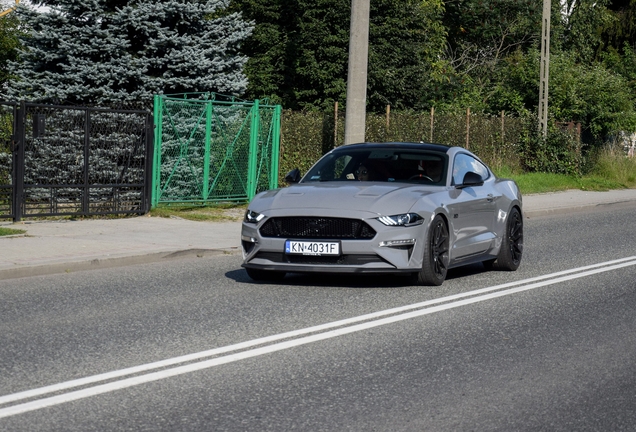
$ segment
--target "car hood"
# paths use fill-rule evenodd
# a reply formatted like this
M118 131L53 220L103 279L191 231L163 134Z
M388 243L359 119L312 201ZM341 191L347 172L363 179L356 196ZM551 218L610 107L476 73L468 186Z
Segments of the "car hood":
M409 211L415 202L423 197L440 190L440 187L428 187L420 185L381 183L364 183L344 184L340 182L328 182L330 183L306 184L299 184L284 188L264 192L256 196L250 205L250 209L257 212L272 211L276 213L280 210L295 210L299 213L311 214L312 209L368 212L375 215L386 214L394 214Z

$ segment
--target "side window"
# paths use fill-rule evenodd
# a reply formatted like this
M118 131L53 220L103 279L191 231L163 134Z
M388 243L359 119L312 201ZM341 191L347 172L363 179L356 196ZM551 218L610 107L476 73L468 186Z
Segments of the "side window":
M334 168L334 178L337 179L345 178L344 173L345 170L352 158L348 155L343 155L345 156L340 157L335 161Z
M328 155L310 170L307 175L305 181L329 181L343 179L344 177L344 172L352 158L350 155L340 155L336 156L332 155Z
M489 172L485 165L473 157L466 154L461 153L456 156L453 165L453 179L452 184L455 185L461 184L466 173L470 171L477 173L485 180L489 178Z

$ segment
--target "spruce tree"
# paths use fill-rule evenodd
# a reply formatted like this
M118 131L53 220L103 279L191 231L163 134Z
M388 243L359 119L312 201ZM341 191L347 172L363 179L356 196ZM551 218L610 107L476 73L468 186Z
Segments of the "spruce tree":
M17 14L27 30L20 61L11 63L10 70L18 79L9 83L4 97L42 102L61 102L75 104L103 105L121 102L149 102L154 94L166 94L213 91L225 94L241 95L248 84L242 69L247 59L239 53L240 45L251 33L252 27L241 15L227 11L228 0L69 0L55 1L43 0L35 3L46 8L38 11L23 7L18 8Z

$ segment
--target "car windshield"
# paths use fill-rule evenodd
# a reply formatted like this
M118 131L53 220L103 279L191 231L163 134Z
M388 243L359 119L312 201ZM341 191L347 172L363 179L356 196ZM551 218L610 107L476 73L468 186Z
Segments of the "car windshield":
M302 179L302 183L332 181L364 181L387 182L402 182L440 185L445 185L448 163L448 159L445 153L425 150L398 148L385 148L349 149L341 147L320 159Z

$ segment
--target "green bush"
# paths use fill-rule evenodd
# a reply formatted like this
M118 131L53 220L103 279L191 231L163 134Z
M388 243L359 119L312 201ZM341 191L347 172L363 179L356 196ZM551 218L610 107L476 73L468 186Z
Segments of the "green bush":
M539 172L579 176L583 174L585 162L585 158L579 138L569 131L561 129L554 125L550 128L544 138L538 126L538 120L534 117L529 117L526 121L526 127L521 137L519 149L523 169L528 172Z
M324 154L333 148L333 120L329 120L328 115L317 111L297 112L289 110L284 110L281 115L281 134L279 176L279 184L284 184L284 177L286 173L295 168L299 168L303 174ZM331 129L331 139L328 133Z

